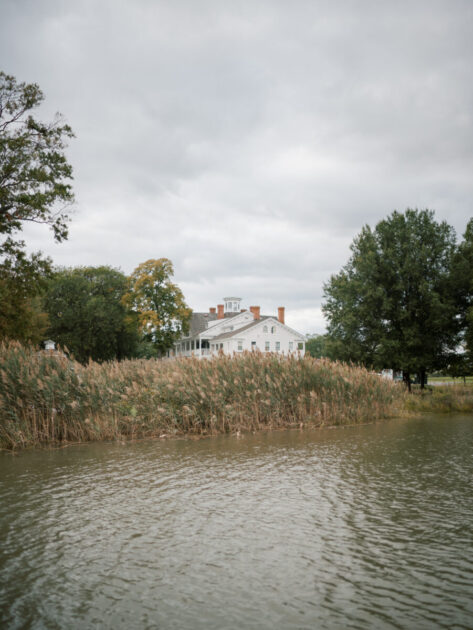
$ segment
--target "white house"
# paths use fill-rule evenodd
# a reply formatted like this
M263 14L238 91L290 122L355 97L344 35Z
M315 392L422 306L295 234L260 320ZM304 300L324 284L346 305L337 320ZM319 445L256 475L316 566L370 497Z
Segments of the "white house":
M220 352L231 355L245 351L258 350L262 352L271 352L288 354L297 353L304 355L306 337L285 324L285 307L278 307L278 316L260 315L260 306L251 306L248 310L240 308L241 298L235 297L228 297L215 308L210 308L208 313L192 313L189 335L182 338L174 344L174 348L168 356L181 357L195 356L200 357L208 357L216 355Z

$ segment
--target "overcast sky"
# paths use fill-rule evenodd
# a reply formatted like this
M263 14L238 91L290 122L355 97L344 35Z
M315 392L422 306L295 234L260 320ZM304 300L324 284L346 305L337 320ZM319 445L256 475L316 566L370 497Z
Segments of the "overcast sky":
M396 209L411 207L435 209L437 219L446 219L461 235L473 209L473 1L282 0L0 0L0 69L23 81L38 83L47 97L40 115L45 119L60 110L77 135L68 148L77 200L68 242L55 246L48 228L29 228L25 233L31 250L40 249L61 265L112 265L128 273L148 258L170 257L175 266L175 279L193 310L205 310L229 294L243 297L244 306L260 304L264 314L277 313L277 306L286 305L286 322L303 333L324 331L321 307L323 284L347 262L350 242L364 224L373 225Z

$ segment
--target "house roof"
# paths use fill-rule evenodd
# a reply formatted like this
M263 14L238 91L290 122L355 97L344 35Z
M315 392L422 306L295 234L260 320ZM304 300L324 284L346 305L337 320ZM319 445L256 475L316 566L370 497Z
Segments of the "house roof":
M207 324L209 321L213 321L217 319L217 313L203 313L193 312L191 318L188 337L192 337L197 335L207 329Z
M208 331L207 324L210 322L215 322L219 319L216 313L203 313L193 312L191 318L189 333L188 337L184 337L181 339L190 339ZM239 336L239 334L259 325L262 321L271 319L277 321L277 317L270 315L261 315L259 320L254 320L247 324L234 330L228 331L215 336L210 336L208 340L217 341ZM229 313L225 315L225 319L235 317L242 314L243 311L236 313ZM281 324L286 328L288 328L303 339L304 336L290 328L286 324ZM220 321L225 321L221 319Z
M207 313L193 312L191 318L189 330L189 334L185 338L190 338L198 335L206 330L208 322L213 322L218 320L218 317L216 313ZM232 318L242 313L226 313L224 319ZM223 321L222 319L218 321Z
M219 335L211 338L212 342L221 340L237 336L242 332L250 329L251 328L256 326L266 319L275 319L270 316L261 316L259 320L255 320L246 325L236 329Z
M259 320L255 320L244 326L236 329L232 331L227 332L211 338L209 341L213 342L222 340L234 337L238 337L241 333L246 331L252 328L257 326L266 320L272 320L277 323L281 326L290 331L296 335L301 339L305 340L305 336L284 324L278 322L277 318L273 316L262 315Z

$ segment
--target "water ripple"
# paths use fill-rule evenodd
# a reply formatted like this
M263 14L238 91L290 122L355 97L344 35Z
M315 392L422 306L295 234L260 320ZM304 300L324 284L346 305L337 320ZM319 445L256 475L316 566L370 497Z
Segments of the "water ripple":
M275 432L271 434L197 441L154 442L120 445L94 445L0 457L0 626L8 628L246 628L472 628L473 611L473 499L471 488L473 469L473 416L444 416L332 430Z

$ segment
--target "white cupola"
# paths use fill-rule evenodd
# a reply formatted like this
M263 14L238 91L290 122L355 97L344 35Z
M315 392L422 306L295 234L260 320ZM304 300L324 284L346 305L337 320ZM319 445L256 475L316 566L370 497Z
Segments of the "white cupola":
M240 308L241 297L225 297L224 299L225 309L225 313L239 313L241 309Z

